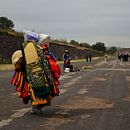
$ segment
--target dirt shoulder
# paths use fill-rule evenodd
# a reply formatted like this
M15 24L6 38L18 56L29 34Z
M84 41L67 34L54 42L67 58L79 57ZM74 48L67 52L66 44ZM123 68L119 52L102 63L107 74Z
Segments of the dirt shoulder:
M0 64L0 71L11 70L15 69L13 68L15 67L11 64ZM71 60L71 62L85 62L85 59L79 59L77 60ZM63 61L57 61L58 64L63 64ZM99 58L100 57L93 57L93 60L95 60Z
M13 68L15 67L11 64L0 64L0 71L11 70L15 69Z

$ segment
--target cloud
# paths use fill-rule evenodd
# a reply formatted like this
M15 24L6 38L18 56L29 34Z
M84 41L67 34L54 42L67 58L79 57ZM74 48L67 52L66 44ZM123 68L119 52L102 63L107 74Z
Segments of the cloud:
M130 36L130 25L129 27L130 19L130 7L129 9L130 1L128 0L108 0L110 1L102 0L79 0L81 1L75 0L40 0L36 1L32 0L11 0L10 2L6 0L2 0L0 6L0 15L2 16L6 16L14 21L15 27L16 30L20 30L26 29L33 30L50 34L55 38L60 38L73 39L81 41L86 41L95 42L98 40L103 41L107 41L108 45L113 45L113 44L117 45L117 41L120 45L125 46L127 46L130 41L129 34Z

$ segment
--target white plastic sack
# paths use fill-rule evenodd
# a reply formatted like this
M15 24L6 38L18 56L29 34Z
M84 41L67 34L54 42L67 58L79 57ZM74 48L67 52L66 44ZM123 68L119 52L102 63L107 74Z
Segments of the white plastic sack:
M43 43L47 44L49 47L50 37L51 36L44 34L40 33L36 33L31 31L24 30L23 33L24 37L24 41L27 42L28 41L32 41L36 42L41 45Z
M69 71L70 73L70 68L65 68L64 72L68 73Z
M45 44L49 45L50 40L50 36L45 34L41 34L40 32L39 37L39 44L45 43Z
M25 31L27 30L23 31L24 39L25 42L30 41L38 42L39 40L39 34L31 31Z

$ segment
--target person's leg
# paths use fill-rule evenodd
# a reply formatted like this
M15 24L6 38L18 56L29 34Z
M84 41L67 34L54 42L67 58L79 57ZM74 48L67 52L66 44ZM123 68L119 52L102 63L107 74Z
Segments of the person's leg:
M32 105L31 108L30 113L32 114L36 114L37 112L37 106L36 105Z
M41 105L32 105L31 108L30 113L33 114L41 113L42 111L43 106Z
M63 72L65 69L65 60L63 66Z

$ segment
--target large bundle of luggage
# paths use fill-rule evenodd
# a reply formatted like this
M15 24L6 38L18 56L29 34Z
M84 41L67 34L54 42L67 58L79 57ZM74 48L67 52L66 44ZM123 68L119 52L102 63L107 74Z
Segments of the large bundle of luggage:
M53 59L49 58L49 52L47 55L43 50L43 49L41 45L41 42L45 44L45 43L48 44L50 37L50 36L42 34L38 34L33 32L27 31L25 31L24 34L24 42L21 47L21 51L22 55L20 58L22 57L22 61L17 64L19 60L19 56L18 58L17 55L14 54L12 57L12 61L16 61L14 63L15 67L15 71L16 71L13 77L12 82L15 85L20 97L24 98L22 99L30 99L26 97L30 97L31 103L34 106L42 106L48 105L53 97L59 95L59 91L57 87L58 83L59 84L58 80L60 73L59 67ZM21 66L17 69L16 70L16 65L18 65L21 63L22 63ZM53 68L51 64L53 63L54 66L56 69ZM59 73L55 73L57 72L55 70L57 69ZM23 101L27 103L26 100ZM22 85L19 84L21 83ZM24 94L27 93L29 94Z

